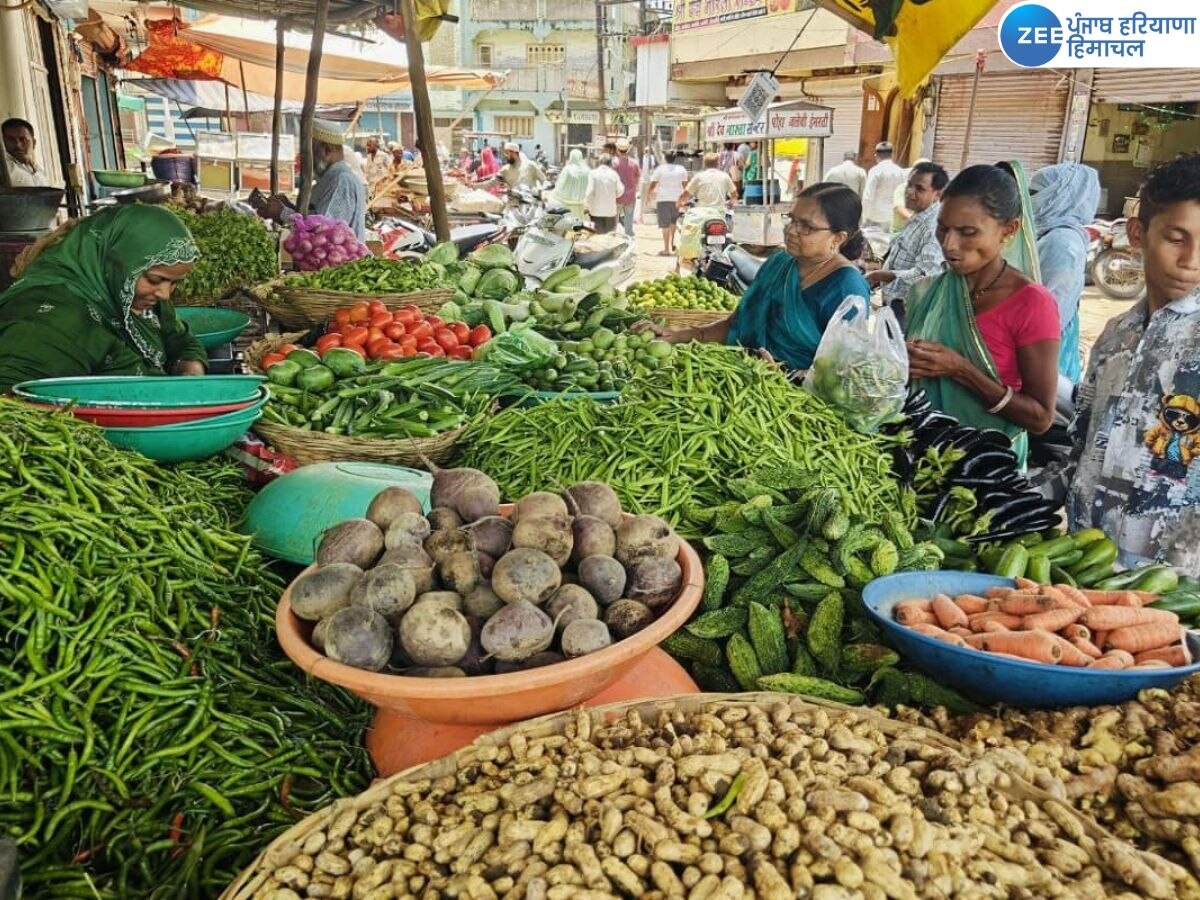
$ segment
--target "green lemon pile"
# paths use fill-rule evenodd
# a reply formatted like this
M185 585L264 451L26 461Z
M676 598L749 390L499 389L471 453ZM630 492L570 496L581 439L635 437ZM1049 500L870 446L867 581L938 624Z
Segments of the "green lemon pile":
M710 311L731 311L736 308L739 298L714 282L694 276L672 274L657 280L634 284L625 290L631 305L646 308L665 308Z

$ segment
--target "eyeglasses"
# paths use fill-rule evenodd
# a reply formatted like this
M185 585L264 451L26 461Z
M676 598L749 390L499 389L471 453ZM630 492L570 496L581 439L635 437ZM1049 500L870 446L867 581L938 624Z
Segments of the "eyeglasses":
M803 236L808 236L814 233L824 231L833 231L832 227L818 226L803 218L794 218L789 215L784 215L785 221L784 231L795 231Z

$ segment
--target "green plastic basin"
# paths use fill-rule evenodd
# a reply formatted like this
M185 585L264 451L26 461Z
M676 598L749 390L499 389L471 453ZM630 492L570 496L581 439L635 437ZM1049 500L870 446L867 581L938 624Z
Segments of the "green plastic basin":
M206 459L226 449L240 438L260 416L265 399L245 409L195 421L168 425L138 428L104 428L105 437L115 446L137 452L156 461L170 463Z
M109 171L93 171L93 176L99 185L112 188L136 188L145 185L148 179L146 175L140 172L107 170Z
M206 350L211 350L236 338L250 323L250 317L241 311L212 307L177 307L176 311L181 320L187 323Z
M251 536L255 546L267 555L302 565L312 564L320 537L325 530L346 519L363 516L375 495L389 486L402 486L417 496L428 510L432 479L429 473L399 466L358 462L335 462L304 466L267 484L249 504L240 530Z
M39 379L18 384L12 390L16 396L36 402L61 405L73 400L84 406L103 408L165 409L252 402L257 399L258 389L266 377L258 375L211 375L199 377L130 376L91 376Z

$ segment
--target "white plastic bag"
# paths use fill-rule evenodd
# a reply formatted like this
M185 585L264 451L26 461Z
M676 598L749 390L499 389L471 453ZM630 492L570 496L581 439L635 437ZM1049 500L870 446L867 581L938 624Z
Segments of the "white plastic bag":
M901 414L907 393L908 359L902 332L892 310L885 308L868 320L868 302L863 296L851 295L844 300L832 317L819 345L811 368L804 381L804 387L842 413L850 426L863 433L873 433L879 426Z

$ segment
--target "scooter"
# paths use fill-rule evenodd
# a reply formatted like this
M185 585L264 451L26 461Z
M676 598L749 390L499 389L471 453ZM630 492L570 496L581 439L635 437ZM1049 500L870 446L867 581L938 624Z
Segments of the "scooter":
M383 245L385 255L394 258L402 258L425 254L438 243L436 235L421 225L401 218L390 217L381 223L377 229ZM458 248L461 256L479 247L502 241L507 233L501 216L494 214L486 214L487 220L481 223L456 226L450 229L450 239Z
M1127 228L1127 219L1119 218L1112 222L1107 233L1099 235L1100 248L1090 266L1093 283L1110 299L1129 300L1140 296L1145 288L1145 278L1140 256L1130 243Z
M636 259L634 242L622 233L613 233L611 246L595 250L577 251L576 243L584 233L596 233L562 205L549 205L536 221L516 228L519 235L514 252L518 271L524 277L526 288L534 289L553 273L569 265L577 265L586 270L609 268L615 270L610 283L615 287L620 287L629 281L634 272Z
M715 282L740 297L754 280L765 260L751 254L737 244L729 242L721 252L711 254L703 258L697 274L701 277Z

